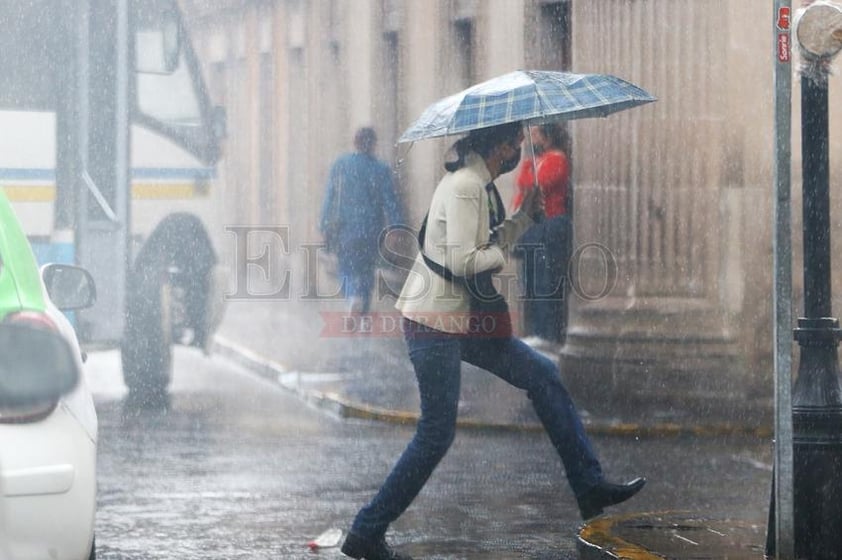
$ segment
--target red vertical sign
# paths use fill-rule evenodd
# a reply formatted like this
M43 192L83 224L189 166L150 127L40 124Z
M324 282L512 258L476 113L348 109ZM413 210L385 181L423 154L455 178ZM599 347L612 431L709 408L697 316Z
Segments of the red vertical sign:
M787 6L779 7L776 23L778 30L776 50L777 52L777 57L780 62L787 63L791 61L791 43L790 38L791 16L791 8Z

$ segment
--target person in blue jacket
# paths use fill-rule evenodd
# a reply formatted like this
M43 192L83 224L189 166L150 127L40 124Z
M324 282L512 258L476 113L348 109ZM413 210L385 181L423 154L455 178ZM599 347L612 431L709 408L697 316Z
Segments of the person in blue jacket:
M365 313L370 312L372 294L374 287L374 273L379 253L379 238L385 227L403 223L401 208L396 195L390 167L374 155L377 142L376 132L370 127L363 127L357 130L354 139L355 151L339 156L331 167L321 213L320 228L329 251L336 253L343 293L350 303L350 311Z

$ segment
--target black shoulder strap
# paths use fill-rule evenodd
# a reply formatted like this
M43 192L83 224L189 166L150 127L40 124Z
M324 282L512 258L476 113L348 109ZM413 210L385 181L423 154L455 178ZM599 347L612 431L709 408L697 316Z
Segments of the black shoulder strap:
M472 298L485 302L496 302L505 301L502 296L498 293L492 282L492 271L486 271L470 276L458 276L452 273L447 267L440 265L428 258L424 252L424 245L428 215L426 215L423 221L418 235L419 251L427 267L437 275L448 281L462 285L467 289Z
M504 222L506 215L505 205L504 204L501 195L493 182L489 182L485 187L486 191L490 197L494 197L494 205L489 207L490 215L490 226L492 230Z
M461 277L458 277L452 273L449 269L433 261L427 257L424 251L424 247L426 235L426 230L429 213L423 219L418 235L419 251L426 265L436 274L451 282L465 280Z

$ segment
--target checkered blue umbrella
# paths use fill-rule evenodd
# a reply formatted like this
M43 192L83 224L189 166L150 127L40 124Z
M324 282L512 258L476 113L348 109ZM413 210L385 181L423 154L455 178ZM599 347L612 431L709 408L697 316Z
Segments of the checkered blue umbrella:
M604 74L579 74L550 71L515 71L473 86L430 105L414 123L399 137L399 142L409 142L429 138L464 133L477 129L522 121L526 124L540 124L545 122L607 116L612 113L654 101L657 99L637 86L616 77Z

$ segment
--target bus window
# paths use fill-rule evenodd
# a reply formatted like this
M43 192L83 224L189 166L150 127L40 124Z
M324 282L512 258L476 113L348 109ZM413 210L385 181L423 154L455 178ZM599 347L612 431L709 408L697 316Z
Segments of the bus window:
M136 96L132 119L136 123L170 138L208 164L216 163L220 152L218 139L215 135L214 109L211 107L198 62L177 10L170 0L155 0L139 4L144 6L142 26L136 33L136 40L156 43L157 47L153 49L152 58L158 60L142 60L143 64L135 68Z

